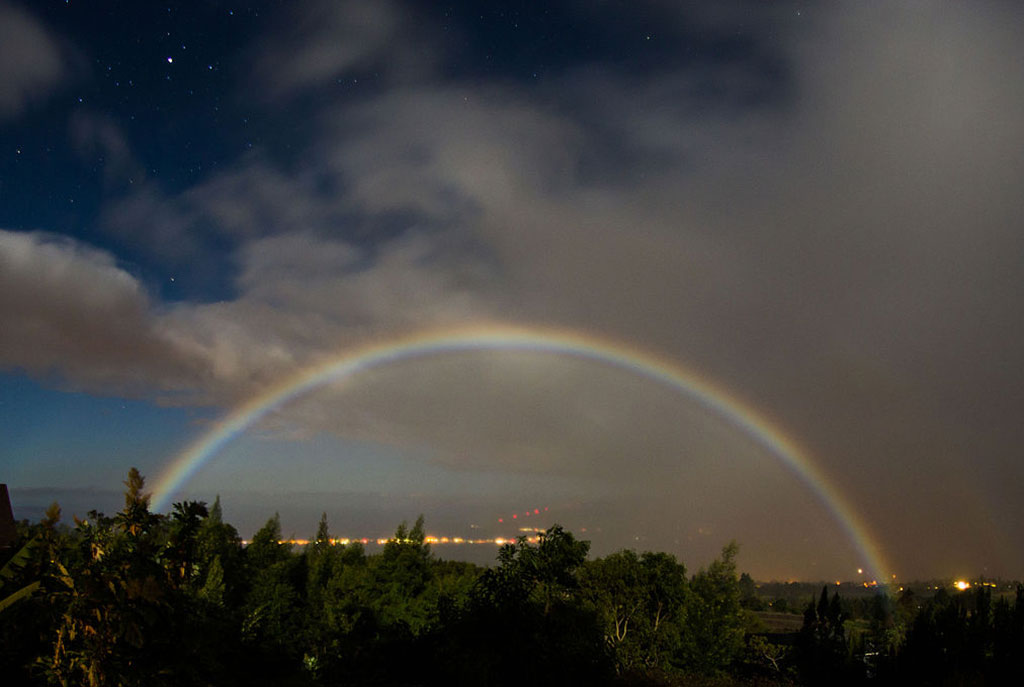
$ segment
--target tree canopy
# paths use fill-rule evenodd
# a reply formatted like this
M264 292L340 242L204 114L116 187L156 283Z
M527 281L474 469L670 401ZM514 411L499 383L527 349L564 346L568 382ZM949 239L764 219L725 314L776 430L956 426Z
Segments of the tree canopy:
M125 481L125 507L112 517L93 511L70 526L60 524L60 510L55 504L39 524L19 523L17 545L0 564L0 673L18 685L266 685L553 684L730 684L730 679L767 684L945 683L950 676L969 684L997 683L998 678L1019 673L1017 657L1024 644L1024 587L1012 598L996 598L983 587L968 594L940 592L923 602L909 592L894 600L881 593L858 606L825 589L805 607L803 629L790 644L758 627L757 610L768 606L750 577L737 573L738 545L727 543L718 558L692 575L671 553L624 550L589 559L590 544L556 524L532 540L523 537L502 547L491 567L440 559L428 545L423 517L397 527L393 537L371 555L359 543L340 545L332 539L326 512L307 546L296 547L282 540L280 517L274 513L246 546L223 516L220 501L175 503L169 515L151 513L143 476L133 468Z

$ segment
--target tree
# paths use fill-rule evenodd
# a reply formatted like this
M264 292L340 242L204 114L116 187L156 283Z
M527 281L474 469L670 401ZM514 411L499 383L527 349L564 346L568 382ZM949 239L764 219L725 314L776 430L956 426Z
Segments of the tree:
M748 573L744 572L740 576L738 583L741 597L741 606L745 609L751 611L764 611L766 607L764 600L757 594L757 587L753 579Z
M991 673L995 682L1010 682L1007 677L1015 674L1019 675L1021 670L1019 654L1020 647L1024 646L1024 586L1017 584L1015 601L1012 607L1007 599L1001 598L996 602L993 612L993 661Z
M624 550L586 564L583 568L583 587L585 595L596 607L603 623L605 640L615 656L617 673L633 669L643 663L643 641L639 636L645 632L647 585L647 580L637 555L633 551Z
M444 682L455 684L591 684L603 680L611 670L597 613L584 599L579 580L590 542L579 540L556 524L540 535L536 544L532 544L524 537L499 549L497 565L480 574L468 604L448 625L441 660L451 671ZM509 656L523 657L515 671L508 671Z
M288 545L282 542L281 526L279 513L275 513L254 535L251 541L245 550L246 558L251 573L258 573L288 559L290 554Z
M126 481L125 508L112 519L92 511L86 520L77 521L76 535L77 551L67 551L63 561L56 561L54 577L60 589L54 593L54 601L61 610L51 657L42 663L49 680L58 684L108 685L146 685L175 683L174 671L168 669L166 658L174 641L173 588L161 560L162 542L161 519L148 511L149 495L143 492L144 479L136 468L132 468ZM78 563L69 569L72 559Z
M61 515L60 507L54 502L47 510L41 522L33 527L24 522L16 525L17 541L21 545L12 556L5 561L0 576L0 652L0 673L9 684L29 684L33 682L33 664L36 658L49 652L50 642L58 614L54 601L51 561L61 559L63 544L56 527Z
M436 608L436 596L432 599L425 593L432 579L432 557L429 545L425 543L424 517L420 515L412 528L408 530L405 521L398 527L394 536L386 542L379 557L374 560L370 568L372 585L374 591L370 605L380 625L394 632L409 633L416 637L428 628Z
M603 626L605 640L614 657L616 671L620 673L643 670L669 668L668 658L679 649L679 632L687 584L684 567L668 554L645 553L640 558L633 551L625 550L585 564L582 570L582 584L585 597L596 607Z
M691 593L684 566L671 554L660 552L645 552L640 558L646 574L648 592L646 609L651 625L651 642L648 663L649 668L668 669L673 656L680 653L683 629L687 619L687 603Z
M307 564L309 575L307 583L307 597L310 608L314 609L320 605L322 595L332 574L336 559L335 550L331 540L326 513L322 513L315 537L305 552L308 560Z
M827 682L840 682L850 670L849 650L845 628L846 615L843 611L838 591L829 600L827 587L823 587L817 604L810 603L804 613L804 623L799 636L800 669L804 678L812 683Z
M743 647L743 632L744 620L740 600L740 592L736 570L735 558L739 549L734 541L722 548L721 556L695 575L690 584L691 593L688 599L684 642L681 658L684 666L706 673L720 672L730 666L739 655Z
M199 585L197 564L200 528L204 518L208 517L208 511L204 502L188 501L173 504L172 508L170 532L165 554L167 567L175 584L182 587L195 588Z
M752 662L758 665L767 667L772 674L778 675L783 673L784 665L790 654L790 648L769 641L766 637L760 634L750 634L747 641L747 650L752 659Z
M577 572L586 559L589 548L589 542L578 540L560 526L556 524L540 535L537 547L526 547L521 550L520 563L534 582L535 592L542 602L544 615L548 615L551 611L553 602L569 599L579 586Z
M301 605L300 582L305 583L298 559L292 556L288 545L281 542L281 529L279 513L275 513L255 535L245 551L248 574L252 581L243 606L242 636L249 644L258 647L268 665L291 661L296 655L299 636Z
M218 598L218 602L235 609L241 607L244 588L248 585L244 578L243 563L243 551L240 536L233 526L224 522L220 500L218 495L206 516L199 525L195 543L195 555L199 576L198 585L208 599Z

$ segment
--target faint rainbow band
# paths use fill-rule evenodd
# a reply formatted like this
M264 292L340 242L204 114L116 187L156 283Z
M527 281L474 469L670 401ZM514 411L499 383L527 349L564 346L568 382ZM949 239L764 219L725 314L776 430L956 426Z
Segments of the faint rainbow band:
M423 332L349 349L334 357L300 371L229 413L173 459L157 479L153 495L153 507L157 512L166 509L172 497L226 444L269 413L296 398L326 384L338 382L356 374L401 361L435 355L475 351L524 351L566 356L602 363L625 370L669 387L724 419L754 439L793 471L811 490L831 513L865 561L864 566L881 585L889 580L889 568L868 529L856 512L800 447L765 417L724 390L677 363L617 342L576 331L542 327L486 326Z

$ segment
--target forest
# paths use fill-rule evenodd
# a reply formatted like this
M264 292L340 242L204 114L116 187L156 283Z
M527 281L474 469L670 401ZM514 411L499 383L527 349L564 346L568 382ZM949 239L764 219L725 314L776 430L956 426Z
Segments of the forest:
M175 503L169 516L151 512L142 475L133 467L125 482L125 508L111 517L94 511L68 525L55 503L39 523L19 522L15 544L0 552L0 675L4 685L286 685L850 685L871 684L978 685L1019 683L1024 645L1024 587L994 595L984 584L967 590L941 589L927 596L906 589L893 597L884 589L854 600L826 588L791 615L800 629L781 631L771 623L788 604L764 596L750 577L737 571L738 545L729 542L711 564L692 573L671 553L625 551L589 558L589 543L556 525L531 542L525 538L501 547L491 567L438 558L426 542L423 518L399 525L393 537L371 555L360 543L334 544L325 515L307 546L284 544L276 514L246 544L223 518L220 501Z

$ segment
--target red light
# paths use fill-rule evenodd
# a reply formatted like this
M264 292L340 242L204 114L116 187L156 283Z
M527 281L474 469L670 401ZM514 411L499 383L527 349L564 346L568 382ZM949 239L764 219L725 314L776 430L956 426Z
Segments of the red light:
M544 507L544 510L545 512L548 511L548 507Z
M539 514L539 509L535 508L533 512L536 514Z
M499 518L498 521L499 523L503 523L503 518Z
M524 517L528 517L530 514L529 510L524 513Z
M513 514L512 518L515 519L517 518L517 514Z

